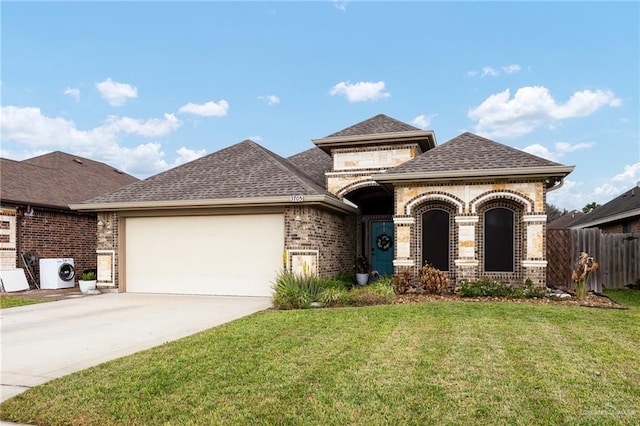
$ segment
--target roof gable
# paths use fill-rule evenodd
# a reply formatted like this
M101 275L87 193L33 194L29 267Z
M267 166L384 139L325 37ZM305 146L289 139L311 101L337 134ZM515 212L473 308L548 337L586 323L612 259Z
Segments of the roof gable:
M371 147L378 146L401 145L408 143L418 144L423 153L437 145L433 131L423 130L387 116L383 114L378 115L332 134L324 138L312 140L314 144L329 154L333 149Z
M16 161L4 158L0 159L0 170L2 185L2 201L18 204L62 208L67 209L70 204L80 202L114 190L138 180L139 179L115 169L107 164L58 151L21 161Z
M346 128L325 137L327 138L376 134L381 133L391 133L411 131L420 131L423 130L387 116L384 114L378 114L378 115Z
M168 201L194 201L199 200L283 197L302 195L331 195L292 163L250 140L246 140L239 143L156 175L113 192L87 201L92 204L109 203L136 203Z

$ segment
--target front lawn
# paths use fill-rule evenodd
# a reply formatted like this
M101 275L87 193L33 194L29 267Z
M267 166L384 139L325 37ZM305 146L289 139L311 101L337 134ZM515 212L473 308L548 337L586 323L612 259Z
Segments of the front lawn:
M125 425L191 424L195 425L352 424L364 425L491 424L539 425L558 424L640 424L640 303L625 310L500 302L436 302L432 303L262 312L196 335L58 379L32 389L0 405L2 419L34 424Z
M49 302L50 300L38 298L30 298L18 296L0 295L0 309L10 308L14 307L27 305L39 303Z

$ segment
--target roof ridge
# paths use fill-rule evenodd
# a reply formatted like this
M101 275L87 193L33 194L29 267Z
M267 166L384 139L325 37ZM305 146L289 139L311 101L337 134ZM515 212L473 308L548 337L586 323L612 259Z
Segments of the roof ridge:
M561 165L561 164L555 161L542 157L532 154L521 149L492 140L480 135L475 134L467 131L460 135L450 140L456 139L461 136L466 135L472 136L483 140L496 146L503 147L514 152L525 155L532 158L537 159L542 159L556 164ZM439 146L445 145L448 141L443 144Z
M320 189L324 192L327 192L326 189L321 187L314 182L307 175L288 160L260 145L250 139L248 139L243 142L248 142L253 149L258 150L266 154L268 159L275 165L285 172L287 172L307 190L312 192Z

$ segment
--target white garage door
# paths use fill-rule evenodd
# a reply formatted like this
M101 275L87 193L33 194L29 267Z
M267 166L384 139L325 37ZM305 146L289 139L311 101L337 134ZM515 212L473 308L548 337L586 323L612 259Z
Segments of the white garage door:
M258 215L194 216L135 218L126 218L126 292L155 293L257 296L270 296L272 292L272 282L277 272L282 266L282 257L284 242L284 219L282 214Z

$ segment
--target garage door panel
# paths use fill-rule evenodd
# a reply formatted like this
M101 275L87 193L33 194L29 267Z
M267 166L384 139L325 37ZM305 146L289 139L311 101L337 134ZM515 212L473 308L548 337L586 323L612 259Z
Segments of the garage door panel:
M126 288L131 292L266 296L271 296L271 282L282 263L284 221L282 214L264 215L126 218Z

